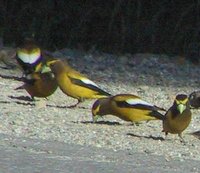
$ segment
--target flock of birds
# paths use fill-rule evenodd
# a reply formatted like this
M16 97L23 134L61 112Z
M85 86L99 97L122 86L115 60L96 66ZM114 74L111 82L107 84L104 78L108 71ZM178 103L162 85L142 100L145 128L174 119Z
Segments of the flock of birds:
M184 143L182 132L189 126L192 116L191 107L196 108L200 107L200 92L192 92L189 97L185 94L178 94L175 99L173 104L166 112L166 110L151 103L146 102L141 98L135 95L129 94L119 94L114 96L103 90L96 84L85 76L74 69L65 61L54 57L48 54L44 54L33 39L26 39L23 45L16 50L16 59L23 71L23 77L24 84L15 90L25 89L33 100L36 97L46 98L55 92L58 87L60 88L62 92L71 97L78 100L76 104L68 107L74 108L86 99L96 99L92 107L92 113L93 121L96 122L98 118L108 114L116 116L126 121L130 121L134 123L138 123L142 121L157 120L161 120L163 123L163 133L164 131L166 136L168 133L177 134Z

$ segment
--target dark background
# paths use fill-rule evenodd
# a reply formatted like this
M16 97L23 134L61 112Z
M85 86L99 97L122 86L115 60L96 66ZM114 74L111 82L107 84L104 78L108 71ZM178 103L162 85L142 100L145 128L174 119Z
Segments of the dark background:
M200 44L200 0L194 0L188 1L164 0L160 1L156 0L82 0L37 0L33 1L15 0L0 0L0 35L3 39L5 45L18 46L25 36L34 35L39 44L46 49L53 50L66 47L87 50L93 49L113 53L140 53L144 52L172 54L176 54L186 56L196 62L198 61Z

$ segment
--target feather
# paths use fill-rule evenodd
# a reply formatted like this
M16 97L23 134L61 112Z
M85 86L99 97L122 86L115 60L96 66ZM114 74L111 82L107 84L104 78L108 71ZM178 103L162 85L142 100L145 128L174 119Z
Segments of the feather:
M35 52L30 54L20 51L18 51L17 54L18 58L25 63L31 64L35 63L39 58L40 60L41 54L41 52L39 51L35 51Z
M88 79L82 78L84 79L80 79L69 77L72 83L76 85L78 85L82 87L90 89L99 93L99 94L106 95L110 96L110 94L106 92L101 89L93 82Z
M79 79L84 83L90 85L92 85L96 87L98 87L97 84L96 84L92 81L86 78L81 78L83 79Z
M124 101L131 105L138 105L139 104L149 106L153 106L153 105L145 101L138 98L134 99L128 99Z
M138 109L151 110L155 110L155 107L152 105L140 99L127 99L129 100L120 101L116 101L117 106L124 108L133 108Z

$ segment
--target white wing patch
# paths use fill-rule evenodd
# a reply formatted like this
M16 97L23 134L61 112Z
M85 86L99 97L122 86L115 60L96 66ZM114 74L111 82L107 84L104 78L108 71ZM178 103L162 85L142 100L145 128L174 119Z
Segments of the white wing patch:
M128 99L124 102L126 102L131 105L135 105L140 104L148 106L153 106L153 105L147 102L137 98L135 99Z
M34 63L39 59L41 55L40 51L38 52L37 52L30 54L25 53L21 52L17 52L19 53L17 54L19 59L20 59L25 63L33 64Z
M92 81L86 78L84 78L80 80L86 84L92 85L97 87L99 86Z

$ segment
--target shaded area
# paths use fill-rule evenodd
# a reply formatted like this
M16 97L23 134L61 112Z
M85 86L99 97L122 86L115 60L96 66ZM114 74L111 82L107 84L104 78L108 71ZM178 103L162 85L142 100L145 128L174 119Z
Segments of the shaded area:
M0 101L0 103L5 104L10 104L10 102L8 101Z
M7 66L0 66L0 69L9 70L15 69L16 68L10 65L5 65Z
M191 64L191 63L184 59L183 62L179 61L180 56L171 56L155 54L146 54L122 55L108 54L104 53L82 54L80 56L76 54L77 50L64 49L58 52L69 62L71 66L83 74L87 74L88 78L96 83L101 85L101 83L114 83L114 85L118 86L118 84L126 84L133 87L137 87L141 85L153 86L158 87L165 86L167 91L170 91L166 88L171 87L179 88L177 87L184 87L188 85L193 86L199 86L200 80L199 76L200 70L199 66ZM142 88L138 88L138 93L142 94L145 92ZM108 89L110 88L102 88L112 94L114 92Z
M20 105L24 105L24 106L28 105L31 106L35 106L35 102L37 102L37 100L33 100L31 97L27 96L7 96L10 98L16 100L20 100L18 101L12 101ZM75 107L69 106L53 105L48 104L45 106L50 107L51 107L63 109L67 108L70 109L77 109L75 108L84 109L90 109L88 108L79 106ZM3 101L0 103L9 103L11 102ZM21 102L21 101L25 101L26 102Z
M33 34L42 46L47 48L56 49L68 47L90 50L97 49L108 52L127 52L131 53L140 52L172 53L185 55L197 64L200 53L200 43L199 26L200 22L199 17L199 1L158 1L154 0L150 1L124 1L120 0L100 1L90 0L92 1L68 0L70 1L61 0L57 1L53 0L47 0L23 2L24 1L16 0L14 2L8 1L3 1L0 5L1 10L0 13L0 33L6 43L19 45L21 41L25 36Z
M19 81L24 81L24 78L22 77L12 76L8 75L0 74L0 77L5 79L9 79Z
M79 123L88 124L94 124L103 125L107 125L111 126L114 125L114 126L118 125L122 125L122 124L118 122L104 121L99 121L95 122L91 121L82 121Z
M7 96L10 97L8 98L15 99L23 101L30 101L30 102L34 101L31 97L25 96Z
M140 138L143 138L157 140L163 141L166 140L162 137L157 137L150 135L151 136L146 136L138 135L131 133L127 133L128 137L129 136Z

